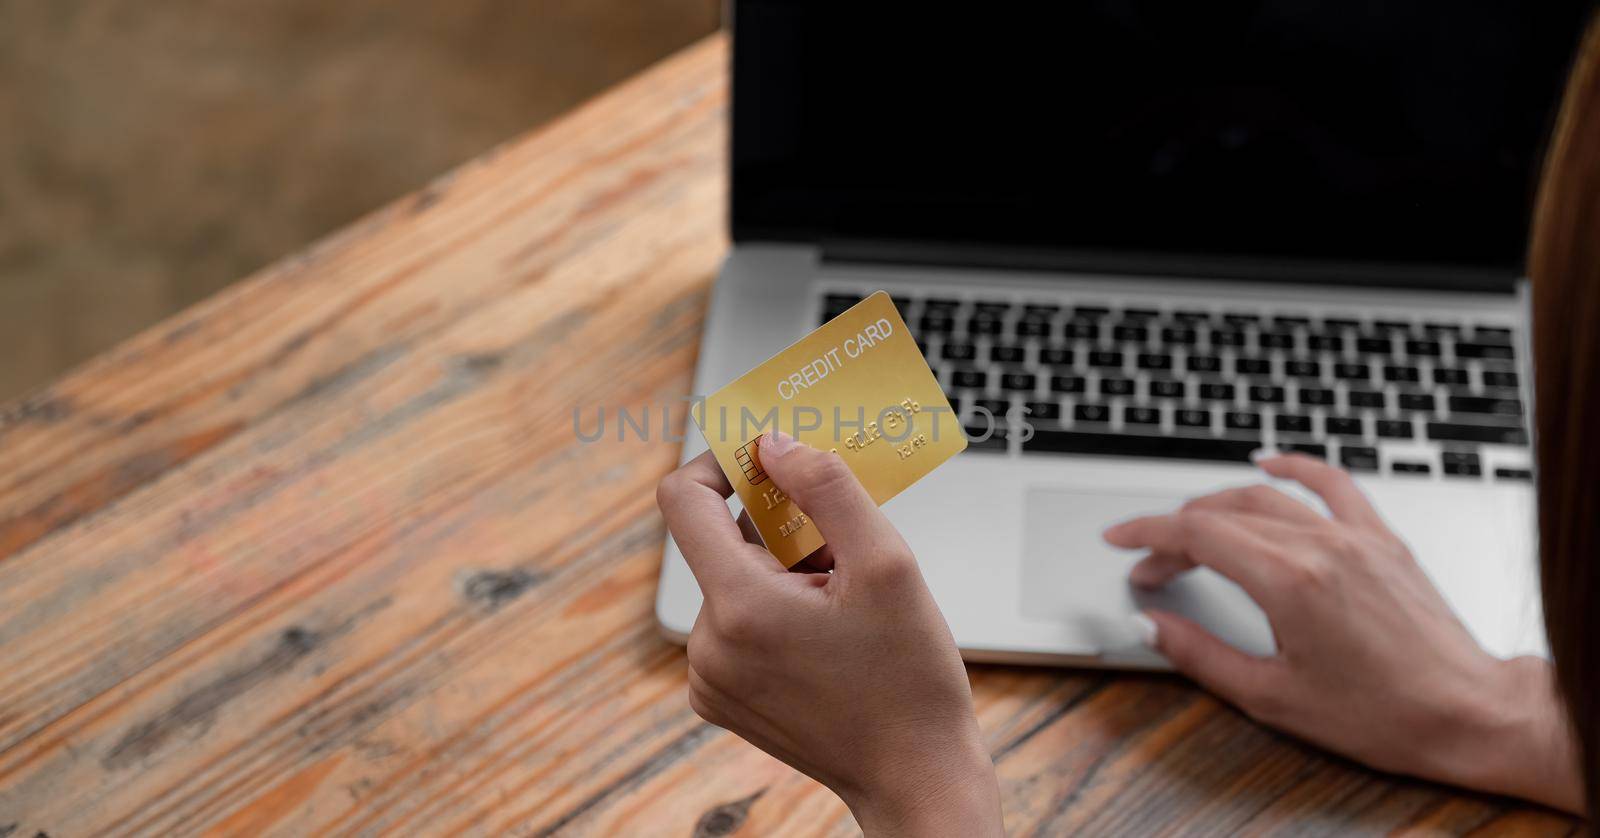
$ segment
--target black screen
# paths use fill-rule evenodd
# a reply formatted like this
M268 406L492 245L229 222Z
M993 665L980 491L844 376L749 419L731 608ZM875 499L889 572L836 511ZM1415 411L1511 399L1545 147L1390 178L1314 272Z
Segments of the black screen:
M736 239L891 242L1053 253L1110 253L1488 269L1512 278L1520 271L1539 157L1582 24L1584 3L1543 0L1388 2L1349 0L1081 2L938 5L747 0L734 9L733 230Z

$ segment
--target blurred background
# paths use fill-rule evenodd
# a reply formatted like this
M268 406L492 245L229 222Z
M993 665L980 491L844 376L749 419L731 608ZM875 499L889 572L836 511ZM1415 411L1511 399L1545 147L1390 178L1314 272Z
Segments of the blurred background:
M604 89L715 30L721 0L43 0L0 1L0 402L39 388L90 356L422 184L472 156L557 116Z

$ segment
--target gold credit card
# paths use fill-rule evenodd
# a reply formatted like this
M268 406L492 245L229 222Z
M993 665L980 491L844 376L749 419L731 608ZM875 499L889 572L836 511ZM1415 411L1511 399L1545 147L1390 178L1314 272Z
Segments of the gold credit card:
M937 381L887 293L878 291L709 397L691 412L770 552L789 568L825 543L816 528L760 468L759 439L774 427L814 447L837 452L877 503L882 504L968 446L961 427Z

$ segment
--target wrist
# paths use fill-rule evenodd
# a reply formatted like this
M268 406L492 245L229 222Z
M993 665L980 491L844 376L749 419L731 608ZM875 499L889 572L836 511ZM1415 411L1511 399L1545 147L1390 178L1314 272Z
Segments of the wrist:
M1002 836L1004 832L997 781L992 761L979 742L956 753L947 752L918 766L910 763L893 766L882 773L882 779L866 788L840 793L866 836Z
M1576 744L1564 703L1554 681L1552 664L1540 658L1526 657L1498 662L1480 694L1483 700L1457 738L1468 753L1450 754L1449 780L1464 786L1525 799L1581 815L1584 809L1584 797Z

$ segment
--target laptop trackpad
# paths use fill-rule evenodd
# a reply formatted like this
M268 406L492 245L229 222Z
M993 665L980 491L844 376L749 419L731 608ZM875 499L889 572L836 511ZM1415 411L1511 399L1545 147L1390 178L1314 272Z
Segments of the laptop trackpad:
M1110 664L1121 661L1134 666L1159 664L1161 659L1143 648L1127 618L1141 608L1159 608L1188 616L1239 648L1255 654L1271 655L1276 647L1265 615L1236 585L1205 567L1189 572L1158 593L1135 590L1127 583L1127 572L1144 553L1114 549L1100 535L1111 524L1142 515L1172 512L1184 498L1152 494L1111 494L1052 487L1033 487L1026 494L1023 568L1021 576L1021 612L1026 619L1060 623L1099 652Z

